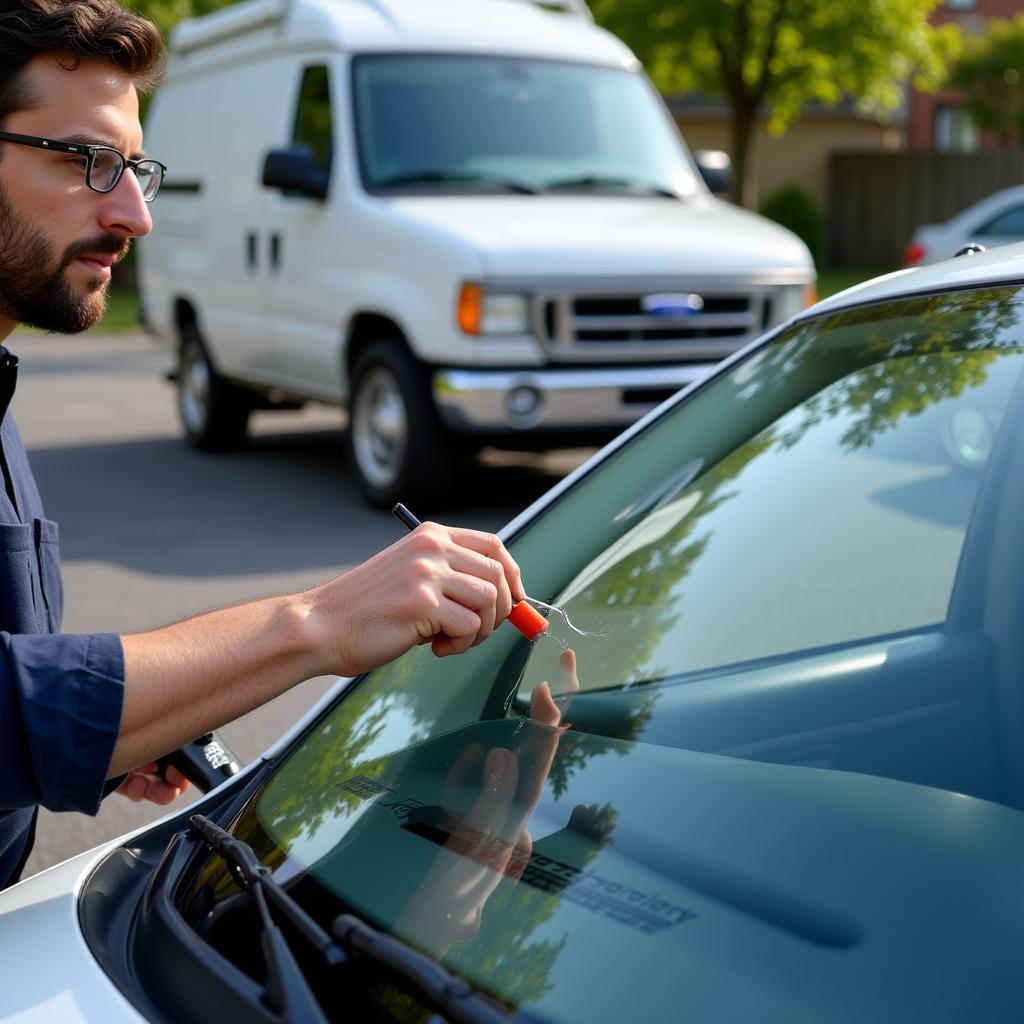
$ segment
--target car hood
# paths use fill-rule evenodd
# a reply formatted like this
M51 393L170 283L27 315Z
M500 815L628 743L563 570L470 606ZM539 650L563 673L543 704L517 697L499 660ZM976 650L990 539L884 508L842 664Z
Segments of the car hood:
M0 1021L15 1024L98 1024L144 1024L144 1018L131 1006L102 969L87 946L79 924L79 888L90 871L115 844L110 844L80 855L30 878L0 894Z
M475 249L492 275L531 281L538 277L610 276L615 277L721 277L800 284L814 279L813 263L804 244L793 233L759 216L708 196L685 200L641 197L559 195L503 196L478 197L454 196L403 197L387 201L392 214L427 230L457 239Z
M506 721L482 722L370 762L342 765L331 785L311 797L309 780L317 757L317 737L281 768L238 827L238 833L288 851L287 870L303 864L321 885L365 917L402 935L533 1019L556 1022L633 1019L740 1020L1017 1019L1024 1008L1024 974L1017 963L1024 895L1024 827L1017 812L982 800L902 782L832 770L761 763ZM499 748L516 753L517 781L497 779L485 752ZM529 840L518 833L524 816Z

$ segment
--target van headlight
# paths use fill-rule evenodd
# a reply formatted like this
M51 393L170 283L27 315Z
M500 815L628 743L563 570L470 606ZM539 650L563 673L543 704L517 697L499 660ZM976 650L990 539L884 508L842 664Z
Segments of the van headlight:
M528 295L522 294L485 291L480 284L465 283L460 290L457 307L457 323L464 333L475 336L496 335L520 335L530 333L530 311Z
M776 292L776 308L771 319L773 324L782 322L797 314L816 301L816 291L813 284L796 284L779 287Z

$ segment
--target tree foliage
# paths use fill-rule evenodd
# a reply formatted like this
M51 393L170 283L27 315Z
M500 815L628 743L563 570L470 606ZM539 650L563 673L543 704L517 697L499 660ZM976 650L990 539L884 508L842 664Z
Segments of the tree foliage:
M880 114L897 108L903 102L903 85L911 79L920 88L937 87L959 45L959 29L954 26L932 27L927 19L940 0L713 0L590 0L596 19L633 47L662 92L725 95L731 108L733 160L736 167L737 198L750 207L755 201L752 137L761 111L767 115L769 130L781 134L811 101L831 107L852 96L861 108Z
M1024 13L1011 20L991 20L984 34L967 38L963 53L952 68L948 84L965 92L969 111L980 130L993 134L1003 146L1015 146L1024 143Z
M171 28L184 18L201 16L230 5L235 0L120 0L125 7L144 15L156 23L166 38Z

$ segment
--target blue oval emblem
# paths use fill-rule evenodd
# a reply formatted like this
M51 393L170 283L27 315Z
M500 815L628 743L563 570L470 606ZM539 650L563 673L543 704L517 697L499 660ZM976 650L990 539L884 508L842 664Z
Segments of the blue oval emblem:
M653 316L669 318L684 318L692 316L702 311L704 306L704 299L698 294L667 293L647 295L641 299L641 309Z

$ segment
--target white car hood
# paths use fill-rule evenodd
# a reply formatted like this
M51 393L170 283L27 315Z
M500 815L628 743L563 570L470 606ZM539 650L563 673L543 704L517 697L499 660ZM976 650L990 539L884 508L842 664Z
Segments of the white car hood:
M78 890L90 870L115 843L82 854L32 877L6 891L0 903L0 1019L3 1024L117 1024L145 1024L145 1019L132 1007L101 968L87 946L78 921Z
M678 201L659 197L552 195L502 195L498 196L411 196L387 200L391 213L428 231L454 238L476 250L490 274L504 278L600 276L613 277L738 277L784 283L813 281L813 265L806 246L791 232L753 213L709 197Z

